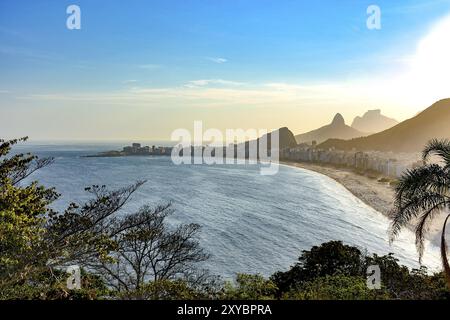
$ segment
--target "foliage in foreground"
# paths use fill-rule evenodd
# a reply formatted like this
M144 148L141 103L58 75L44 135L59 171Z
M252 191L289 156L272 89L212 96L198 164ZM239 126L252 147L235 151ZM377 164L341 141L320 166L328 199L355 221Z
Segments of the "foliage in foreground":
M27 183L27 178L35 171L51 163L53 159L41 159L29 154L18 154L10 156L11 146L24 139L0 142L0 298L63 298L77 296L92 298L105 295L102 289L107 288L115 295L138 291L150 281L182 280L194 287L209 282L209 276L195 267L197 263L206 260L208 256L199 245L197 238L199 226L195 224L186 224L173 228L167 227L166 218L173 212L170 203L154 207L144 206L134 213L121 214L121 210L133 194L144 182L139 182L117 190L109 190L104 186L93 186L85 189L92 195L91 200L81 204L72 203L62 212L53 211L50 206L59 196L55 190L45 188L36 182ZM65 288L64 271L68 265L78 265L89 271L89 277L97 281L85 283L86 292L69 293Z
M432 275L428 274L426 268L410 270L406 267L398 264L398 260L391 254L383 256L373 255L368 255L362 252L358 248L346 245L339 241L331 241L304 251L295 265L285 272L277 272L269 278L276 284L278 289L276 298L299 299L348 299L352 300L379 299L425 299L429 300L440 299L449 299L450 293L446 286L444 274L440 273ZM366 283L367 277L367 267L373 265L379 265L381 273L381 289L375 290L369 289Z

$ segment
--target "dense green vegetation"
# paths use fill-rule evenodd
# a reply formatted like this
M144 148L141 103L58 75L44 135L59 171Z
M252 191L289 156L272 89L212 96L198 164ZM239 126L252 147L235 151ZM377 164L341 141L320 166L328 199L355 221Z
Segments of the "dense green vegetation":
M121 210L133 194L144 182L139 182L118 190L109 190L104 186L93 186L85 189L93 197L85 203L72 203L62 212L53 211L50 205L60 196L52 189L47 189L35 182L26 183L26 179L35 171L51 163L53 159L41 159L29 154L18 154L9 156L12 146L18 142L26 139L7 141L0 141L0 298L62 298L79 297L92 298L118 296L132 297L134 292L140 293L150 280L165 288L168 280L185 281L192 289L214 283L214 278L194 266L209 257L198 244L197 235L200 229L197 224L188 224L168 229L165 219L172 213L171 204L162 204L155 207L144 206L134 213L121 214ZM77 265L84 268L83 289L76 292L68 292L66 284L67 275L64 271L70 265Z
M410 270L406 267L399 265L397 259L391 254L383 256L365 254L355 247L349 246L337 241L332 241L303 252L296 264L289 271L276 273L270 278L278 287L277 298L300 299L441 299L450 297L446 287L445 278L442 273L432 275L428 275L427 270L423 268L418 270ZM367 279L367 268L372 265L379 265L381 273L381 289L369 289L366 283Z
M10 155L11 147L21 140L0 141L0 299L243 299L448 299L450 295L443 273L429 275L426 269L412 270L398 264L393 255L379 256L366 254L356 247L348 246L338 241L329 242L302 252L297 262L288 270L278 272L267 278L257 274L239 274L233 282L224 282L198 268L198 264L209 257L200 246L196 236L200 230L198 225L190 224L170 228L165 220L172 212L170 204L162 204L155 207L145 206L136 212L120 215L121 209L143 182L139 182L123 189L110 191L105 186L93 186L85 190L93 196L88 202L80 204L72 203L62 213L52 210L51 205L59 196L55 190L39 186L38 182L25 183L33 172L51 163L53 159L40 159L28 154ZM76 264L82 267L81 289L69 290L66 283L67 275L65 267ZM370 289L367 285L367 268L371 265L379 265L381 273L381 289Z

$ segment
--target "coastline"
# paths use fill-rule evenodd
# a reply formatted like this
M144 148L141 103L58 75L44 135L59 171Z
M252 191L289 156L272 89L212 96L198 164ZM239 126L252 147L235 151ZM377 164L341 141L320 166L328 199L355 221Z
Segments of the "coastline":
M366 204L382 214L389 217L389 213L393 207L393 201L395 193L392 187L386 182L379 182L377 178L371 178L367 176L359 174L350 169L316 164L312 163L285 161L280 161L280 164L312 171L321 174L325 175L341 184L355 196ZM433 244L439 246L440 242L440 231L442 224L441 217L437 217L429 227L429 233L427 237ZM414 233L414 222L406 226Z

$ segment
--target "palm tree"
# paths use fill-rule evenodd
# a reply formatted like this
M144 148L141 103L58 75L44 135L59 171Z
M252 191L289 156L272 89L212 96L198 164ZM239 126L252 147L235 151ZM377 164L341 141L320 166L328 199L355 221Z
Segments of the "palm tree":
M450 140L440 140L434 139L429 142L423 151L423 158L424 164L420 167L407 171L400 179L396 187L395 206L391 214L392 221L390 229L390 241L393 241L403 227L414 219L418 219L415 227L416 245L419 255L419 260L421 263L424 250L425 236L430 223L437 215L446 214L447 216L444 221L441 237L441 255L443 267L447 278L448 285L450 286L450 266L447 257L447 248L445 236L446 230L446 225L450 217ZM437 156L442 160L437 163L429 163L429 157L433 155Z

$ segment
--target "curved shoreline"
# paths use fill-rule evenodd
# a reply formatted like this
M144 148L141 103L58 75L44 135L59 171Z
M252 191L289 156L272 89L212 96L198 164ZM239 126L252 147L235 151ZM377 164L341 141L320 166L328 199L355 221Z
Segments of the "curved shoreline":
M353 194L353 195L372 208L385 216L389 217L389 213L393 207L393 200L395 195L394 191L388 183L380 182L375 178L375 179L362 175L356 173L350 169L334 167L302 162L280 161L280 164L307 170L322 174L334 180L340 184ZM429 226L429 233L427 237L434 245L439 245L440 241L439 235L442 224L440 224L440 217L437 217L436 221ZM414 224L409 224L408 228L414 232Z
M349 169L332 167L309 163L284 161L280 161L280 164L312 171L329 177L341 184L355 196L374 209L387 217L393 206L394 192L386 183L381 183L376 180L355 173Z

